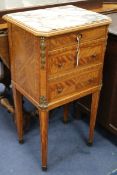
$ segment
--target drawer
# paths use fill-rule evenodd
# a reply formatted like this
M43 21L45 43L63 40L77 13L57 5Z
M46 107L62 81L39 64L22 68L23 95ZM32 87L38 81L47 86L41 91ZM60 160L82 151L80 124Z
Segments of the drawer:
M0 33L0 56L4 63L8 68L10 67L9 62L9 56L8 41L8 37L7 30L1 30Z
M77 53L77 47L75 44L74 46L68 47L63 49L50 52L48 56L49 74L50 75L62 73L62 72L67 71L75 67L76 63Z
M78 65L79 67L88 65L93 64L101 63L101 62L103 63L104 56L103 55L105 47L105 45L104 47L105 43L101 42L97 44L92 44L84 46L81 47L79 53L79 61Z
M48 86L49 92L49 102L51 102L58 99L63 98L66 96L71 95L74 93L81 92L85 90L96 86L100 84L101 74L99 68L98 70L91 72L86 72L81 74L70 76L71 77L67 76L66 77L66 78L62 80L63 79L54 80L56 81L49 82L49 88Z
M63 47L66 47L73 44L77 44L77 38L78 36L82 37L80 39L80 43L83 43L91 41L102 38L105 38L106 36L107 31L106 27L102 26L101 27L93 28L88 29L77 32L65 34L58 36L51 37L48 41L48 46L50 51L53 50L59 49Z
M77 64L77 45L67 47L62 49L49 52L48 59L49 75L51 75L63 73L67 71L70 71L71 69L78 68L85 66L89 66L91 64L95 64L103 62L103 55L102 55L104 48L104 42L99 42L95 44L94 43L89 45L90 44L84 45L83 44L79 50L79 58L78 67Z

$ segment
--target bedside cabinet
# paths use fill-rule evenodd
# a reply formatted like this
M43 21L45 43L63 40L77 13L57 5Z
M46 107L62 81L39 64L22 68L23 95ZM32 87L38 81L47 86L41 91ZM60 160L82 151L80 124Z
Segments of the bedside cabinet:
M10 56L13 92L15 104L17 128L18 132L19 142L23 142L23 134L22 103L22 95L28 99L38 108L39 112L41 138L42 166L44 171L47 167L47 152L48 130L48 112L53 109L59 106L64 105L88 94L92 94L92 102L89 137L89 143L93 142L94 129L97 109L100 91L102 84L102 76L103 62L107 38L108 26L111 21L109 17L102 15L73 6L65 6L61 7L58 7L41 10L30 11L6 15L4 18L8 23L9 38L10 46Z

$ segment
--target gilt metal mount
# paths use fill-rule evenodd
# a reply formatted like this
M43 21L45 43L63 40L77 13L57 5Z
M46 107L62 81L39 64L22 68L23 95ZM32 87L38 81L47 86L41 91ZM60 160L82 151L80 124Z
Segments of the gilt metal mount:
M47 100L45 96L40 96L39 101L39 107L42 109L46 109L48 106Z
M41 64L41 69L44 69L45 68L46 60L46 48L45 39L46 38L42 37L40 39L40 50Z

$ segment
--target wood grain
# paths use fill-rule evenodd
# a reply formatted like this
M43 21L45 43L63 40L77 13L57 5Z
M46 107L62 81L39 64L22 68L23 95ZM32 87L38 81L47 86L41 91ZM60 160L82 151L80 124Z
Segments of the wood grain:
M28 93L36 100L39 101L39 63L38 54L36 51L38 48L38 38L35 38L34 36L15 26L12 26L12 41L13 53L11 61L12 66L14 71L12 80L13 80Z

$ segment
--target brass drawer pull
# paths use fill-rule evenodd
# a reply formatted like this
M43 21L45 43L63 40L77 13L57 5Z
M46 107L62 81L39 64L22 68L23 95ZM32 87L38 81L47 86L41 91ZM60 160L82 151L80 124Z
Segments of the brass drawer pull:
M58 68L62 68L64 65L64 63L58 63Z
M94 60L97 56L97 55L96 53L91 56Z
M63 87L59 86L57 88L57 93L59 94L63 91Z

